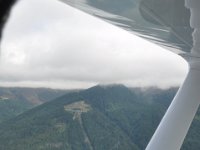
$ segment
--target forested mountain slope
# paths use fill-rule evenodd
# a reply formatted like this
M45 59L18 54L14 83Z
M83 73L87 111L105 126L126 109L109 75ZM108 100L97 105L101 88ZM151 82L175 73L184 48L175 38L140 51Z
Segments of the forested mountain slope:
M0 149L13 150L93 150L144 150L147 144L155 130L178 88L173 88L166 90L162 90L154 88L146 89L133 88L133 90L122 85L116 85L114 86L96 86L89 89L78 92L69 93L52 101L45 103L10 120L1 124L0 125ZM182 149L185 150L198 150L200 145L198 141L199 137L199 112L197 115Z
M69 91L65 90L61 90L42 88L10 88L0 87L0 122L9 119L18 115L21 113L41 104L51 100L55 99L55 98L65 94Z

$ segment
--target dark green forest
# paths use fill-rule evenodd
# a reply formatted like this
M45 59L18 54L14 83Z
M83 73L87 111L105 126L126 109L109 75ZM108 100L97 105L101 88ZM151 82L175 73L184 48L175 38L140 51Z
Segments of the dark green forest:
M0 124L0 149L5 150L144 150L160 121L176 92L178 88L172 88L165 90L154 88L143 89L137 88L128 88L122 85L117 85L113 86L96 86L89 89L66 94L54 100L42 104ZM200 149L200 144L198 140L200 136L199 130L200 126L200 112L198 112L196 116L181 150L196 150Z

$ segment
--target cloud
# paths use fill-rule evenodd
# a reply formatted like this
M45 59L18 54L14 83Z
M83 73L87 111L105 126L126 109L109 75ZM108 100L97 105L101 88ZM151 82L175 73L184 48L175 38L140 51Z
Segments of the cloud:
M0 69L0 86L42 86L56 88L79 88L88 87L96 84L117 83L123 83L130 86L153 86L166 87L179 85L183 80L187 71L187 67L186 63L182 58L162 49L162 48L111 25L72 8L58 1L52 0L21 0L15 7L4 31L1 48Z

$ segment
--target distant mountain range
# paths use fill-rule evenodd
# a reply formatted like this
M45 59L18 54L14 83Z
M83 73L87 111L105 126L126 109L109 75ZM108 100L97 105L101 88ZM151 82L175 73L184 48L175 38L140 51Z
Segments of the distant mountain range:
M0 87L0 122L1 122L16 116L23 112L28 110L34 107L56 98L67 93L67 92L71 92L68 90L59 90L43 88L10 88Z
M97 86L81 91L71 92L48 102L42 104L13 118L3 122L0 125L0 149L5 150L144 150L166 110L174 96L178 88L172 88L165 90L154 88L145 89L135 88L128 88L122 85L114 85L112 86ZM200 136L199 130L200 126L199 111L196 116L190 131L184 144L182 150L196 150L200 149L200 145L198 140Z

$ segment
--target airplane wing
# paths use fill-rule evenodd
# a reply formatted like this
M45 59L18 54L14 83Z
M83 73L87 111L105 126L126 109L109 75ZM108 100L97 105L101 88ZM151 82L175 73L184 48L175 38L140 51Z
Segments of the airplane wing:
M112 24L120 27L139 36L149 40L174 52L178 54L189 52L192 47L192 34L193 30L190 26L190 11L184 5L184 0L59 0L61 1L86 12L92 15L100 18Z
M146 150L176 150L180 149L186 135L200 103L200 61L200 20L199 16L200 12L200 0L60 0L60 1L84 11L92 15L100 18L112 24L120 27L130 32L153 42L187 58L189 66L189 72L183 84L176 95L148 145Z

